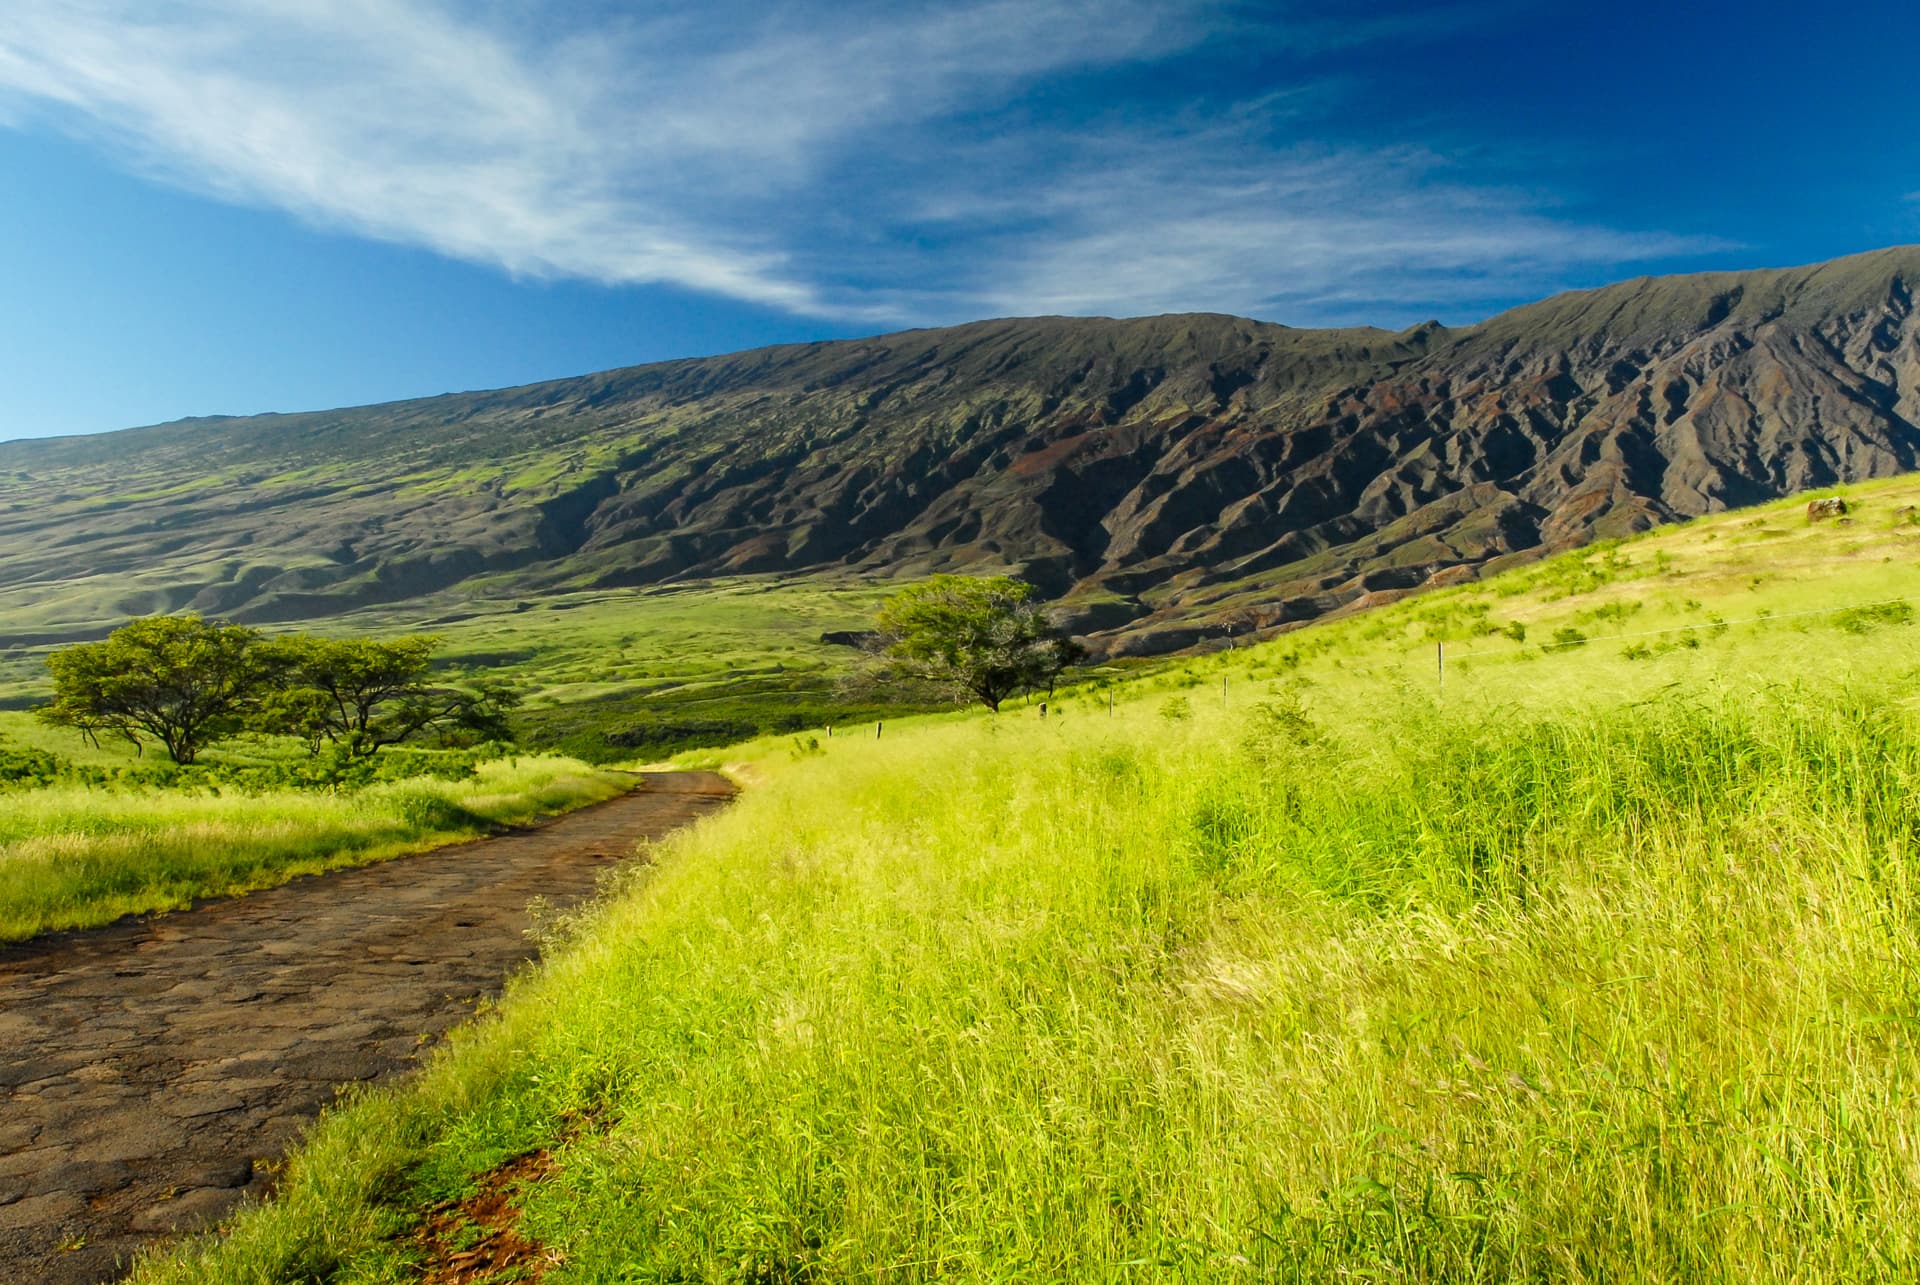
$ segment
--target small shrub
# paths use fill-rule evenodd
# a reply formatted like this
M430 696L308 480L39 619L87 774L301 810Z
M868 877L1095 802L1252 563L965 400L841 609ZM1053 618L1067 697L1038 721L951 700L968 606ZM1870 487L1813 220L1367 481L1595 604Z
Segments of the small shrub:
M1579 614L1576 619L1596 622L1607 621L1623 621L1642 609L1643 603L1636 601L1616 601Z
M1852 634L1865 634L1886 625L1902 625L1911 623L1914 617L1913 607L1904 600L1854 608L1838 613L1834 618L1835 626Z
M1551 647L1560 648L1569 648L1584 645L1587 641L1587 635L1573 626L1565 626L1556 630L1552 636Z
M1289 694L1279 698L1260 702L1253 707L1244 741L1245 748L1258 760L1268 761L1284 755L1289 749L1311 747L1320 740L1320 732L1306 712L1297 695Z
M73 771L71 763L59 756L36 750L0 746L0 788L16 787L29 788L49 785L70 777Z
M1192 708L1190 700L1185 695L1175 695L1162 703L1159 709L1160 717L1170 723L1176 723L1186 721L1192 717Z

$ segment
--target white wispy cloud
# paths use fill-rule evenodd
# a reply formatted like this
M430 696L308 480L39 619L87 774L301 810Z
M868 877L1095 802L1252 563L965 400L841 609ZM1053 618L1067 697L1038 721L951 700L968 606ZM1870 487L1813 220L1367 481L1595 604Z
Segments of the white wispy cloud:
M286 210L311 222L532 276L672 284L801 313L890 320L948 320L981 312L1231 310L1313 319L1375 299L1469 297L1535 285L1578 265L1660 257L1700 245L1561 221L1524 194L1474 186L1416 148L1273 146L1273 131L1316 87L1305 83L1201 117L1073 125L1008 107L1055 79L1173 58L1247 31L1244 10L1223 0L953 0L949 3L748 4L740 1L654 6L645 19L508 0L15 0L0 27L0 121L52 124L99 141L148 175L220 198ZM1394 38L1393 25L1263 22L1261 35L1301 47Z
M1062 313L1180 310L1194 306L1320 324L1413 319L1405 311L1527 295L1558 286L1564 273L1733 248L1716 239L1621 231L1550 216L1537 193L1466 182L1443 157L1418 147L1257 149L1244 138L1216 131L1205 147L1192 148L1182 139L1111 139L1083 149L1083 163L1058 179L1048 195L1052 215L1045 239L1011 245L996 264L1000 285L980 281L975 287L987 300Z

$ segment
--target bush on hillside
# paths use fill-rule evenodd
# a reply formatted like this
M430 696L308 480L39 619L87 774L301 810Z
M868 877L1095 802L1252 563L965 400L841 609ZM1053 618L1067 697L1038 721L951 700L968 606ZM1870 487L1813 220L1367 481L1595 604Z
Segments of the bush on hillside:
M0 745L0 788L30 788L49 785L70 777L72 773L72 765L61 756L35 750Z
M1837 614L1833 620L1838 628L1854 634L1865 634L1883 626L1910 624L1914 617L1914 608L1904 600L1852 608Z

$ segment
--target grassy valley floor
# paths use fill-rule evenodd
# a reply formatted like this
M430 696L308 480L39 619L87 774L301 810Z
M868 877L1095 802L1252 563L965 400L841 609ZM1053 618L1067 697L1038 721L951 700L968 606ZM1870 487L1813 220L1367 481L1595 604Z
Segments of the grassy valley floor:
M752 786L733 809L676 838L408 1086L364 1095L322 1120L270 1206L137 1269L136 1282L408 1281L510 1233L506 1268L550 1282L1050 1281L1906 1281L1920 1273L1920 981L1919 665L1910 599L1920 584L1919 481L1856 490L1850 525L1809 525L1797 504L1741 513L1582 553L1108 687L1089 683L1038 709L889 723L885 739L783 735L716 755Z
M762 575L645 589L555 593L535 599L516 597L496 585L472 586L401 607L373 607L333 617L319 626L321 632L385 638L426 632L445 639L435 667L446 677L481 676L512 685L526 701L513 720L525 748L607 764L661 759L683 748L723 746L762 734L881 719L941 707L930 694L860 681L861 653L851 646L822 639L871 628L879 603L900 584L845 576L784 582ZM74 739L36 727L27 711L50 697L47 658L54 646L0 648L0 734L19 744L43 744L70 756L89 757Z

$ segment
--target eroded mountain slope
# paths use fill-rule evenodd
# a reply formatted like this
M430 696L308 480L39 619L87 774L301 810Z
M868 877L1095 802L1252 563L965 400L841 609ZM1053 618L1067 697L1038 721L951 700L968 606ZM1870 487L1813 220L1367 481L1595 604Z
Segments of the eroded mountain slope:
M1540 552L1812 487L1920 468L1920 326L1912 312L1920 249L1906 247L1799 269L1648 279L1557 297L1464 329L1306 331L1223 316L1010 320L660 364L515 389L310 414L193 421L97 437L0 444L0 641L30 642L94 632L130 612L189 607L260 621L307 619L460 585L490 597L739 574L1017 567L1075 606L1077 624L1117 651L1180 646L1227 622L1255 626L1302 619Z

